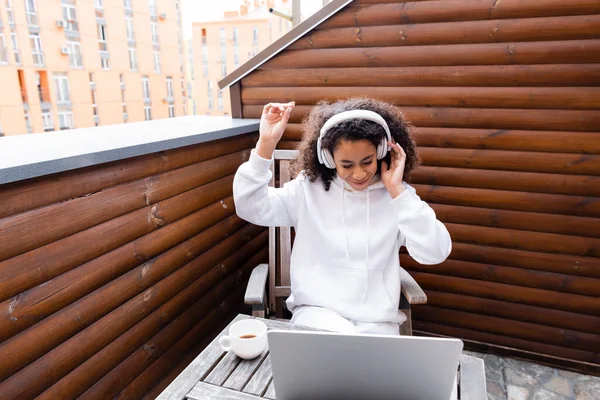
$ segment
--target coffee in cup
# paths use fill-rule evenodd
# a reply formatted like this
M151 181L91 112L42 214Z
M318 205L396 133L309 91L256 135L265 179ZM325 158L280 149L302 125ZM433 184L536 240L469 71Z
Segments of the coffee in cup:
M245 319L235 322L229 329L229 335L224 335L219 339L219 343L224 351L231 351L239 357L243 359L252 359L258 357L267 347L267 325L261 321L254 319Z

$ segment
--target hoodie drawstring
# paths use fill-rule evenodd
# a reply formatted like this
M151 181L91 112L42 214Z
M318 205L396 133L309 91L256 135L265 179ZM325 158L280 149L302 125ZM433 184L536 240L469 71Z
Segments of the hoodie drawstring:
M341 205L342 221L343 231L345 243L345 253L348 260L350 260L348 241L346 230L344 214L344 202L345 194L346 190L344 186L344 182L342 182L341 188L342 192L341 201Z
M365 277L365 289L363 295L363 304L366 300L368 289L369 267L369 261L370 227L370 198L369 194L370 186L368 186L366 195L367 197L367 231L366 254Z

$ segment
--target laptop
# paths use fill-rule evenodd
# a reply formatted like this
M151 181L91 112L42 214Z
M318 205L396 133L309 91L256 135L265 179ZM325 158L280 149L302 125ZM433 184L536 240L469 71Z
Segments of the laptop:
M449 400L452 392L463 344L461 340L455 339L416 337L409 336L355 335L325 332L295 331L275 331L268 331L268 338L274 385L277 400L353 399L436 400Z

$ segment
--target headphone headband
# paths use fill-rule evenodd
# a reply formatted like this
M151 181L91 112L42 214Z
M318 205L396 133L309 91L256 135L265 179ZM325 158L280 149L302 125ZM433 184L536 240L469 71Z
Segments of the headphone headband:
M321 129L317 144L317 154L319 162L330 168L335 168L333 157L329 151L322 149L321 145L322 139L331 128L347 120L356 119L368 120L377 123L385 129L387 139L383 138L379 146L377 146L377 159L383 159L389 150L389 147L386 141L391 141L391 134L388 125L382 116L370 110L349 110L334 115L326 121Z

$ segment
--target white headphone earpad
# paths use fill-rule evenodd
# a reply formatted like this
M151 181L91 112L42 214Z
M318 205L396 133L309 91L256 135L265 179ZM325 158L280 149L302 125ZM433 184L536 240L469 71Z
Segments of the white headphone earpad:
M325 166L331 169L335 169L335 162L333 156L329 150L323 148L322 153L324 164Z

